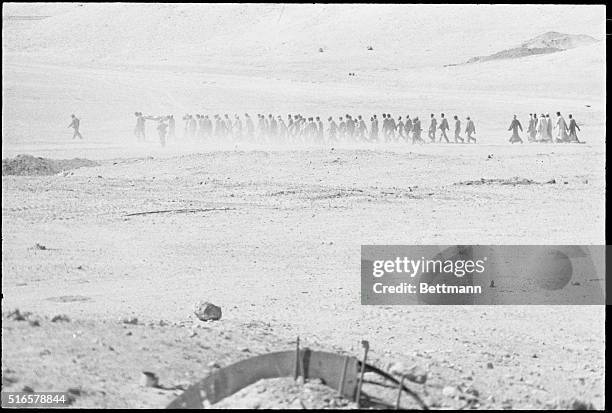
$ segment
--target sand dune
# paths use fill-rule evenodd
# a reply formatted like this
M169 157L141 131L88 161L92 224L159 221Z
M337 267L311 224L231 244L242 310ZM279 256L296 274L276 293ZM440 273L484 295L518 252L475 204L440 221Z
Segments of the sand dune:
M399 61L407 67L449 63L476 55L493 53L513 46L548 31L588 34L603 40L605 32L602 19L603 7L497 6L492 16L490 6L422 6L390 5L382 7L370 5L277 5L119 4L91 4L64 6L49 18L20 26L17 31L12 23L4 28L4 46L10 51L46 54L49 58L66 60L127 61L151 60L205 63L211 57L237 61L245 57L271 62L304 61L311 59L340 62L348 57L365 61L376 59L382 64ZM23 6L12 4L4 8L4 16L30 14L51 15L50 6ZM319 56L318 48L323 47L326 52ZM369 44L374 48L373 52L366 51Z

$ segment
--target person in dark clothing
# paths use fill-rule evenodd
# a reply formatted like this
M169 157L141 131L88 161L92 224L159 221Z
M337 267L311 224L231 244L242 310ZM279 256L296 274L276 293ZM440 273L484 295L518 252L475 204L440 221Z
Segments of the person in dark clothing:
M80 132L79 130L80 126L80 120L73 113L71 116L71 122L68 126L68 128L73 128L74 132L73 133L73 139L74 139L78 138L83 139L83 137Z

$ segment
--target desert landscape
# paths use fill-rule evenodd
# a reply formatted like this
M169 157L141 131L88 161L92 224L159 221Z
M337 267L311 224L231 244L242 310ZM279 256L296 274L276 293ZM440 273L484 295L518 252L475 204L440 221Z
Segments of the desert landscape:
M3 3L2 352L2 391L68 391L75 407L164 408L188 386L218 368L257 354L294 349L298 335L303 346L361 357L360 340L370 341L370 362L389 371L414 368L427 372L426 383L407 383L431 408L605 408L605 310L603 306L363 306L360 302L360 245L463 244L605 244L606 91L605 6L488 6L152 4ZM427 115L442 112L474 118L479 143L473 145L370 143L302 146L196 142L182 138L182 124L177 123L178 137L163 149L157 141L137 142L133 134L135 110L151 114L216 113L302 113L309 116L386 113ZM355 408L307 382L302 389L281 382L260 384L223 402L220 407ZM525 127L529 112L574 114L586 144L508 144L508 127L515 113ZM192 312L199 299L220 305L223 315L219 321L201 322ZM70 113L80 116L84 140L71 140ZM146 387L139 383L143 371L155 372L162 386ZM413 400L404 397L402 407L418 408ZM312 398L300 398L305 390L319 392ZM464 185L484 178L489 184Z

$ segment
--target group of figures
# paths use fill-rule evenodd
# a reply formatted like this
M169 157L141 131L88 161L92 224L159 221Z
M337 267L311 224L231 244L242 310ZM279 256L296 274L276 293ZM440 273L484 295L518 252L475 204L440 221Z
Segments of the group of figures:
M560 112L556 112L557 119L553 129L553 121L548 114L542 114L538 117L537 113L529 114L530 117L527 131L528 141L533 142L576 143L581 143L577 137L577 133L580 129L576 121L570 113L569 116L569 126ZM523 141L519 135L519 131L523 131L522 125L515 114L508 130L513 132L508 142L514 143L518 142L523 143ZM556 129L556 137L553 137L553 130Z
M146 116L141 112L135 112L136 122L134 133L138 141L142 142L146 140L146 134L145 121L149 120L157 122L156 128L157 130L161 146L163 147L166 145L167 139L171 139L175 138L175 120L173 115L157 116Z
M325 125L321 117L305 117L300 114L289 115L284 119L280 116L258 114L254 121L247 112L242 119L237 113L231 119L228 114L215 116L185 114L182 119L184 123L183 140L213 142L248 142L266 144L319 144L345 142L407 142L423 144L427 142L422 137L423 129L420 119L400 116L396 119L390 114L383 113L380 123L377 115L372 115L367 124L361 115L354 117L348 114L335 118L330 116ZM576 132L581 130L571 114L569 114L569 125L558 111L555 125L548 114L531 114L527 130L528 142L580 143ZM476 143L474 121L468 116L463 124L457 115L453 115L453 140L449 139L450 123L443 112L439 120L431 113L427 132L428 142L467 143ZM156 127L161 145L165 146L168 139L176 139L176 123L173 115L147 116L135 111L136 120L135 135L138 141L146 141L145 124L147 120L156 122ZM519 133L523 131L523 127L515 114L508 130L513 132L509 143L524 143ZM552 137L554 128L557 132L556 137Z
M353 116L347 114L336 119L330 116L325 125L321 117L305 117L300 114L289 115L284 119L280 116L258 114L256 121L246 112L243 118L236 114L232 119L227 113L223 116L195 115L187 114L183 116L184 128L183 139L195 141L240 142L287 144L319 144L345 142L409 142L422 144L426 142L422 137L423 128L419 117L401 116L396 119L390 114L383 113L380 123L377 115L372 115L367 124L361 115ZM135 134L138 141L146 141L145 124L146 120L156 121L160 144L164 147L168 139L176 138L176 125L173 115L155 116L144 115L140 112L135 112L136 121ZM431 114L428 132L429 143L444 142L452 143L447 134L450 130L449 122L443 113L439 122L434 114ZM455 143L476 143L474 135L476 131L473 120L467 117L464 130L461 121L456 114L453 118ZM440 131L439 140L436 135Z
M280 116L257 114L257 127L249 114L245 112L244 121L236 114L232 120L226 113L223 117L216 115L211 120L208 115L194 115L187 114L183 116L184 126L183 139L188 140L238 142L243 141L262 143L318 144L344 142L399 142L426 143L421 136L423 129L418 116L411 119L408 114L403 120L400 115L396 121L391 114L383 113L381 125L376 114L370 116L369 127L360 114L354 118L349 113L337 120L329 116L326 127L320 117L304 117L300 114L294 115L289 114L286 121ZM569 126L560 112L556 112L557 117L555 125L548 114L531 114L527 131L528 142L582 143L576 135L580 128L573 116L569 113ZM146 120L155 121L160 143L164 147L168 139L176 139L176 123L173 115L153 116L145 115L141 112L135 112L136 122L134 133L139 142L146 141ZM440 131L439 142L451 143L447 134L450 129L448 120L442 112L439 123L434 114L430 115L428 138L431 143L436 143L437 138L436 133ZM477 132L473 121L468 115L465 125L465 139L462 135L462 121L454 114L454 143L477 143L473 135ZM523 127L515 114L507 131L512 131L509 143L524 143L519 133L523 131ZM74 130L73 139L83 138L79 130L80 121L73 113L69 127ZM552 136L556 128L556 137Z

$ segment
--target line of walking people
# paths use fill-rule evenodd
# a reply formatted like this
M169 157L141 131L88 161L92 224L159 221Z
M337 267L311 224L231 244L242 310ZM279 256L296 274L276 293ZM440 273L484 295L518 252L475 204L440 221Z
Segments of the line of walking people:
M243 118L236 114L232 120L227 113L223 116L195 115L187 114L183 116L184 126L183 139L188 140L227 142L242 142L289 144L317 144L343 142L381 142L385 143L402 141L422 144L427 142L422 138L423 127L418 117L411 118L408 114L404 119L400 115L396 120L391 114L383 113L380 123L377 114L371 116L368 125L361 115L354 116L347 114L336 119L330 115L325 126L321 117L305 117L300 114L288 115L285 120L280 116L258 114L255 122L249 114L245 113ZM164 147L167 140L176 138L176 124L173 115L157 116L149 116L135 111L136 122L135 135L138 141L146 140L145 124L146 120L156 121L160 142ZM474 135L476 131L473 120L467 116L464 129L459 118L456 114L453 118L454 128L454 143L467 143L476 142ZM428 133L429 143L436 143L438 130L440 133L438 142L451 142L447 134L450 130L449 122L442 113L439 124L435 115L431 113ZM466 136L462 137L462 130Z

